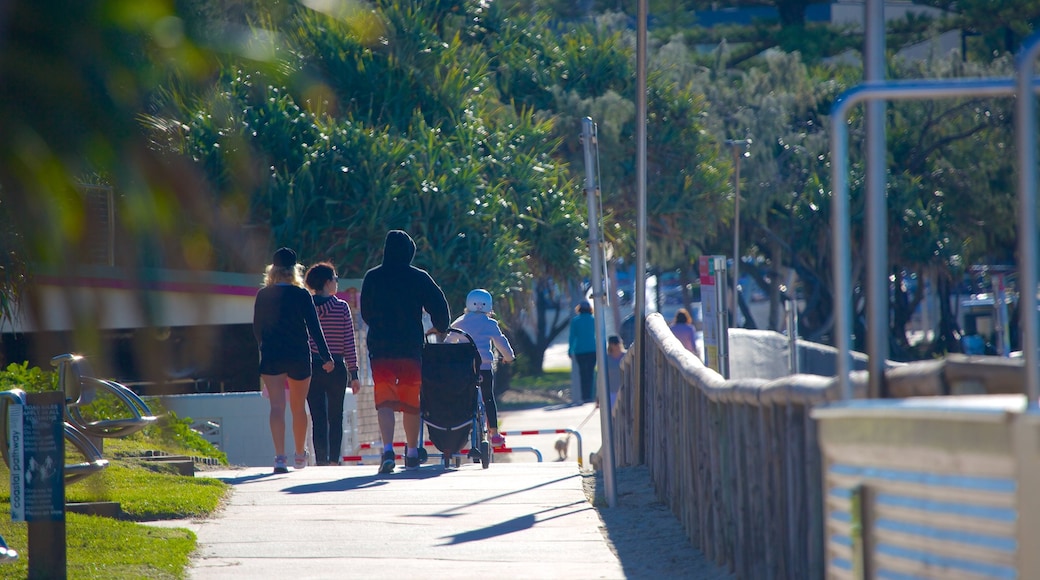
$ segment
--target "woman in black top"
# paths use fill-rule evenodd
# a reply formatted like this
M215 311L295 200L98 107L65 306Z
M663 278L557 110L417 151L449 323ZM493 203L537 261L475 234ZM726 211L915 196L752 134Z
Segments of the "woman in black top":
M311 356L308 338L313 337L322 360L326 361L322 368L327 372L333 371L334 363L324 338L310 293L303 288L302 276L303 268L297 261L296 252L284 246L274 254L273 263L266 268L264 286L257 294L254 307L253 331L260 351L260 374L270 402L270 427L275 449L274 473L288 473L285 451L285 412L287 393L292 419L292 428L295 450L294 469L302 469L307 466L306 439L308 423L305 406L311 378Z

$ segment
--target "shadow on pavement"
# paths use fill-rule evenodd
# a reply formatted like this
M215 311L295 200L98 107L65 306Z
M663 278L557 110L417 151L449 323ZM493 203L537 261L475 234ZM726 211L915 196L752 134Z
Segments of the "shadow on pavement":
M441 545L455 545L488 539L532 528L541 523L576 513L589 508L585 502L553 507L531 514L527 514L496 524L482 528L442 537L448 541ZM536 516L570 507L576 507L576 509L547 517L540 518Z
M509 496L528 492L539 488L553 485L576 476L569 476L567 477L549 481L525 488L479 499L479 500L450 507L444 510L430 514L426 514L421 517L451 517L454 512L462 511L475 506L492 501L509 497Z
M288 487L282 490L284 493L299 494L346 491L371 488L386 485L388 479L427 479L440 476L445 473L442 469L432 468L424 468L414 471L399 471L388 474L375 474L368 476L351 477L327 482L317 482Z
M240 476L241 477L219 477L217 479L231 485L238 485L247 484L255 481L264 480L277 476L281 477L285 477L289 474L276 474L268 472L269 473L263 473Z

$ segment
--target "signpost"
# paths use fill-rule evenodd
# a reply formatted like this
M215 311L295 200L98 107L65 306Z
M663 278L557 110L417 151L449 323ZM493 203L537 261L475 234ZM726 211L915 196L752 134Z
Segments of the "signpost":
M9 406L9 424L11 491L11 520L28 522L28 578L66 578L66 565L65 491L64 486L64 393L50 392L25 394L25 404L13 404Z
M704 353L706 366L718 372L725 378L729 379L728 318L726 304L727 287L726 264L726 256L700 256L699 267L701 289Z

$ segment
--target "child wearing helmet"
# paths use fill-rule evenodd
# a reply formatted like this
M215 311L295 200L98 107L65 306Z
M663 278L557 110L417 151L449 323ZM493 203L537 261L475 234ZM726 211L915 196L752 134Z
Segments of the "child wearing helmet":
M488 420L488 427L492 446L497 448L505 446L505 440L498 429L497 406L494 393L494 373L495 351L499 352L503 363L510 363L516 358L508 340L503 334L497 321L489 316L492 312L492 295L485 289L474 289L467 295L465 312L450 325L467 333L473 338L481 357L481 389ZM458 342L466 339L456 333L448 333L447 342Z

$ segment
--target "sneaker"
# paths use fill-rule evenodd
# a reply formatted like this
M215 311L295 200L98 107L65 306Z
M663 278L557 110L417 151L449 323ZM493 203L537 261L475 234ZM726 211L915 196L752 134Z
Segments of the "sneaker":
M286 456L282 455L275 456L273 473L277 474L281 474L288 473L288 469L286 464L287 460Z
M414 457L407 456L404 458L405 468L408 471L414 471L419 469L420 464L420 460L418 456Z
M396 466L395 461L395 453L391 449L383 453L381 465L379 469L379 473L384 474L388 474L393 472Z
M501 448L505 447L506 442L505 437L500 434L494 434L490 439L491 446L494 448Z
M297 470L301 470L307 467L307 461L308 457L306 451L302 454L294 454L294 468Z

